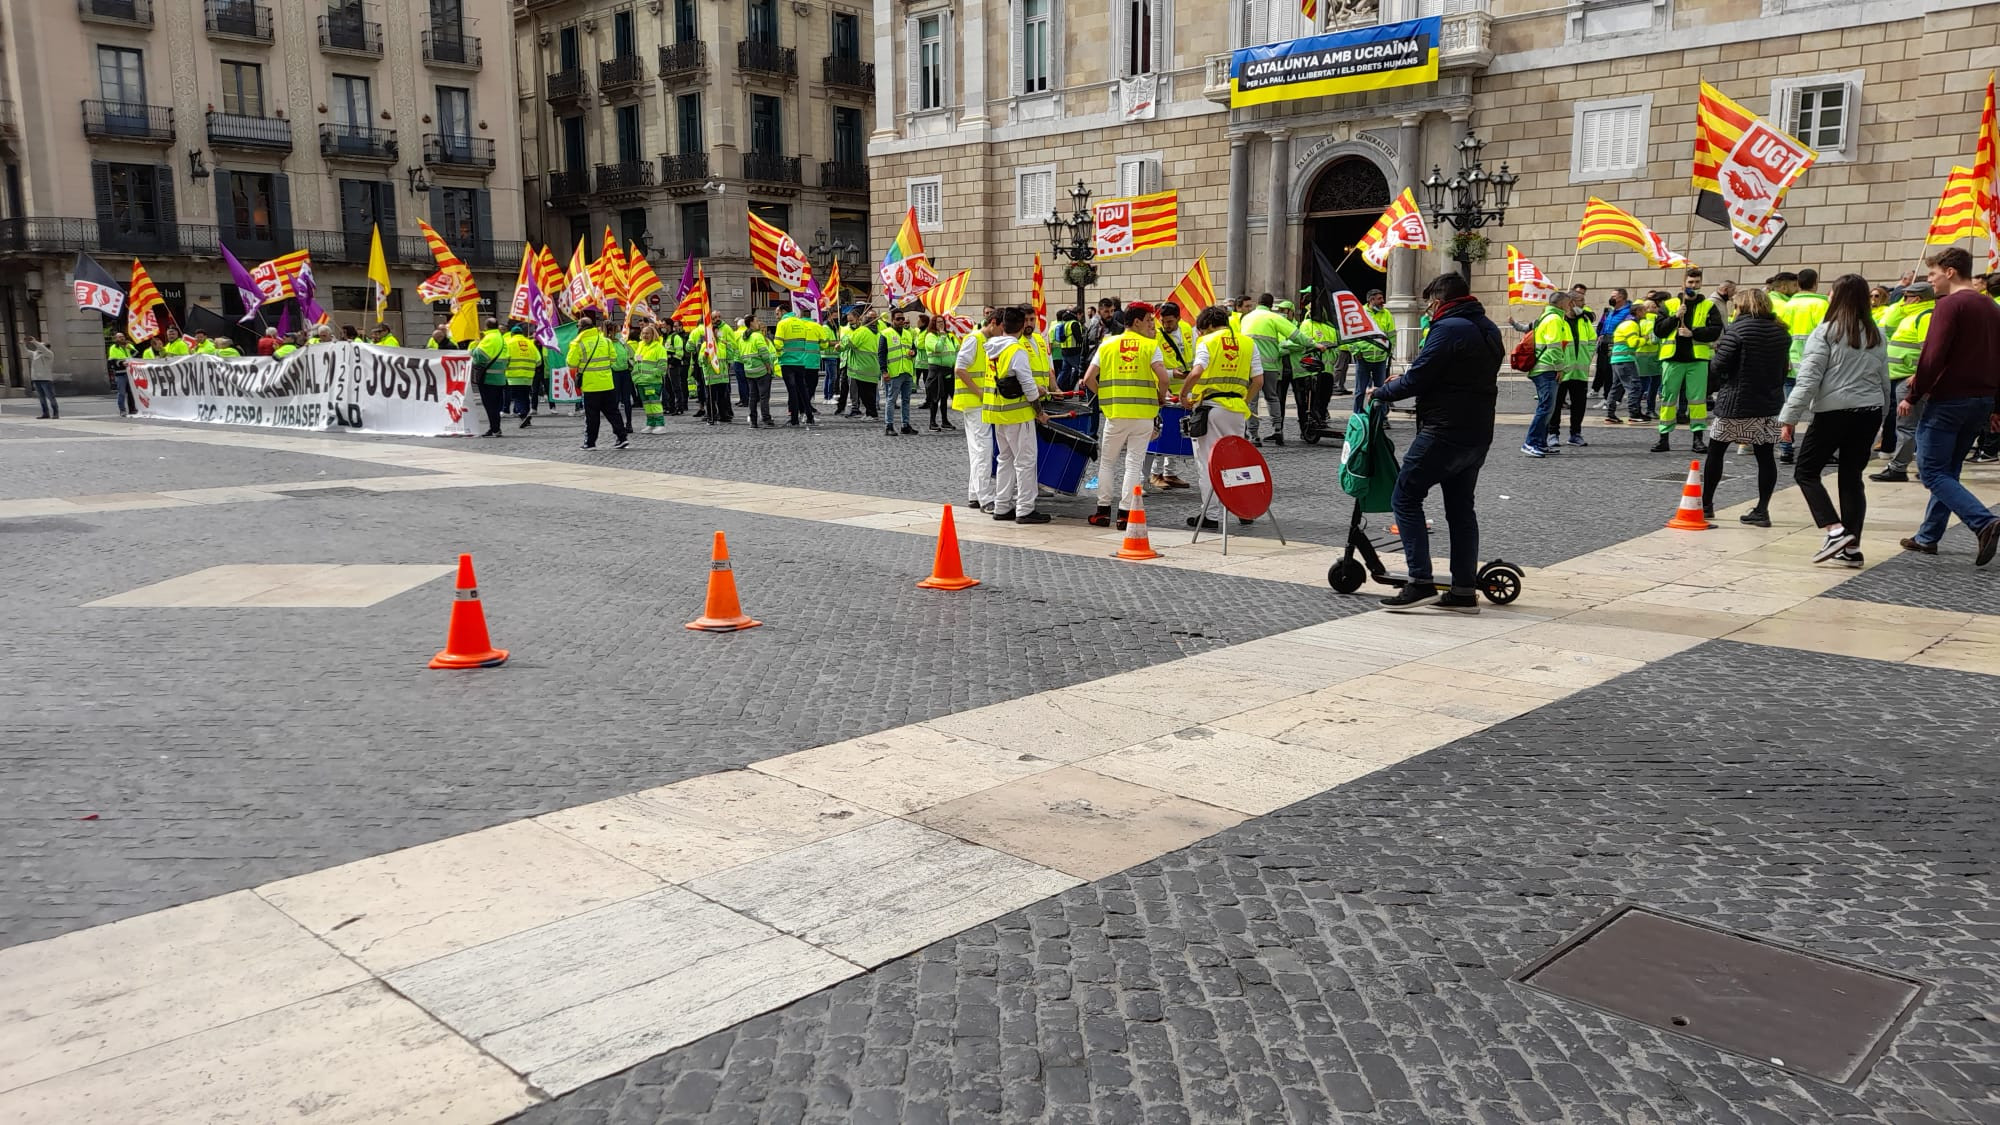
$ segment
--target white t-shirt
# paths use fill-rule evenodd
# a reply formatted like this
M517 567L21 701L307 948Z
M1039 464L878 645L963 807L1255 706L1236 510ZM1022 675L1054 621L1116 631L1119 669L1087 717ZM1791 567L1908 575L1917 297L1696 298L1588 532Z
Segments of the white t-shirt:
M1022 389L1024 398L1030 402L1036 401L1042 396L1028 361L1025 342L1023 348L1015 353L1008 366L1008 373L1015 375ZM990 364L998 359L1002 352L1016 343L1016 337L997 335L986 342L987 356Z

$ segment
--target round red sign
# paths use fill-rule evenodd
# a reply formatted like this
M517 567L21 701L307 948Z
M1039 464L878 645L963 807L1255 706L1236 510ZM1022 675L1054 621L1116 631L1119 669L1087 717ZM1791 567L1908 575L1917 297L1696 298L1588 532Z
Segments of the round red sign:
M1244 438L1232 435L1221 438L1211 450L1208 470L1211 485L1225 509L1242 519L1253 519L1264 516L1272 500L1272 486L1267 463L1257 448Z

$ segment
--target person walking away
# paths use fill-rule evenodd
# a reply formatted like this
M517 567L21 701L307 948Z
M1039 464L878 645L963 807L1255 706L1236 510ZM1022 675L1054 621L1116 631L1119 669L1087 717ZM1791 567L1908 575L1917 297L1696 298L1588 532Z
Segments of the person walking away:
M1366 338L1360 338L1340 345L1349 358L1348 370L1350 383L1354 393L1354 412L1362 412L1369 391L1386 382L1390 353L1390 343ZM1382 289L1369 290L1365 307L1370 318L1390 342L1395 339L1394 315L1386 309L1386 299Z
M860 319L850 329L842 344L842 355L848 383L854 394L853 405L847 416L858 418L864 411L869 418L879 417L877 401L882 368L882 338L875 326L879 322L871 310L866 319ZM837 407L836 414L842 413Z
M718 336L713 349L703 348L699 357L703 404L702 420L709 426L733 423L733 384L736 344L724 344L722 337ZM717 325L718 333L723 326Z
M1500 333L1458 272L1439 275L1423 291L1431 324L1423 345L1403 373L1374 392L1374 400L1389 403L1415 397L1417 432L1404 455L1391 504L1400 528L1408 576L1407 584L1382 603L1390 612L1408 612L1427 606L1464 614L1478 614L1479 530L1475 502L1478 476L1492 444L1498 373L1506 353ZM1433 488L1440 490L1449 536L1450 588L1441 595L1437 589L1423 504Z
M1858 568L1865 562L1859 548L1866 508L1864 472L1880 423L1888 382L1888 360L1885 337L1872 314L1865 278L1849 273L1832 282L1825 318L1807 339L1795 375L1796 382L1777 417L1789 438L1808 415L1811 424L1798 445L1793 476L1814 520L1827 535L1811 560ZM1840 507L1835 507L1821 478L1827 463L1836 461Z
M1195 339L1191 326L1181 318L1181 311L1176 303L1168 301L1159 306L1156 324L1162 362L1166 369L1170 393L1183 383L1192 365ZM1148 481L1157 489L1187 489L1191 485L1176 475L1171 456L1165 454L1148 454Z
M1595 321L1581 305L1581 297L1571 323L1574 340L1556 387L1556 401L1549 420L1549 429L1545 448L1548 453L1560 453L1561 416L1566 403L1569 416L1569 445L1581 447L1589 445L1582 435L1582 421L1587 408L1588 394L1599 349Z
M509 407L519 418L518 429L531 426L534 385L543 363L543 352L532 336L532 327L524 321L513 322L501 345L501 358L496 361L504 363Z
M1257 307L1240 317L1240 330L1257 349L1260 366L1265 375L1262 387L1262 402L1270 424L1268 436L1271 444L1284 446L1282 429L1289 383L1284 355L1287 343L1301 347L1318 346L1303 335L1292 321L1274 308L1275 298L1269 292L1259 295ZM1254 444L1263 445L1266 437L1259 433L1263 420L1255 411L1257 404L1253 404L1250 430Z
M1780 318L1789 330L1791 349L1785 393L1790 394L1803 353L1805 341L1824 319L1828 308L1828 297L1818 291L1819 275L1815 269L1805 268L1797 273L1798 291L1787 300L1784 315ZM1794 462L1794 447L1788 440L1779 445L1779 463L1788 465Z
M565 357L567 365L578 373L586 421L585 450L596 449L601 420L609 420L619 449L629 448L629 431L618 408L618 394L612 367L615 349L612 344L597 327L594 316L586 315L578 319L579 331L568 348Z
M112 380L116 394L116 402L121 417L135 415L137 411L136 401L132 393L128 363L138 353L124 332L115 332L106 351L107 370Z
M501 421L507 413L509 360L504 347L496 352L476 345L471 351L471 362L473 377L477 384L482 408L487 416L488 428L478 436L482 438L496 438L502 436Z
M59 419L59 407L55 391L53 366L54 354L51 348L38 337L26 336L22 340L29 357L29 372L31 384L41 410L38 419Z
M955 392L953 373L958 346L957 340L942 317L932 318L930 332L924 338L924 363L927 371L926 382L932 387L929 406L929 429L934 432L955 429L950 419L951 402Z
M989 372L984 393L982 416L992 427L998 462L994 470L993 518L997 521L1036 524L1051 522L1049 515L1034 510L1038 494L1036 429L1041 391L1035 381L1021 337L1027 328L1027 314L1017 305L1001 309L1001 334L985 342Z
M1578 330L1580 298L1572 291L1559 291L1552 294L1547 308L1530 329L1536 356L1530 377L1536 392L1536 407L1521 452L1530 457L1541 458L1560 451L1549 439L1557 432L1558 390L1565 373L1584 360Z
M1000 333L1001 320L996 310L989 306L985 311L981 327L964 337L954 361L954 393L951 406L960 412L960 426L964 432L969 465L967 506L992 513L994 492L992 429L983 419L985 384L989 377L986 349L988 339Z
M1681 408L1686 407L1691 435L1691 452L1704 453L1708 411L1708 371L1715 341L1720 337L1727 315L1701 294L1702 271L1692 268L1685 272L1683 292L1666 300L1655 320L1653 336L1661 342L1661 393L1658 438L1651 452L1668 452L1670 435L1676 426Z
M776 425L769 411L774 370L778 366L779 352L770 328L757 324L753 316L739 338L739 353L749 387L749 404L746 408L752 428L772 428Z
M1732 304L1733 316L1717 340L1709 368L1709 381L1715 397L1715 416L1711 423L1704 467L1703 516L1713 520L1714 498L1730 443L1749 444L1756 458L1758 499L1755 507L1740 517L1742 523L1769 528L1768 504L1778 476L1774 449L1781 436L1777 415L1785 400L1784 384L1789 370L1790 336L1760 289L1740 290Z
M1892 450L1888 463L1869 478L1878 482L1907 483L1909 479L1907 471L1916 454L1916 430L1922 416L1921 407L1904 413L1896 408L1903 398L1928 336L1936 304L1936 291L1927 280L1906 285L1887 343L1890 385L1885 407L1895 436L1893 444L1888 440L1889 426L1883 430L1883 448Z
M907 437L919 433L911 424L910 410L916 366L915 333L909 328L905 313L898 311L892 314L890 325L882 330L885 360L883 380L885 436L898 436L897 413L900 404L902 420L900 433Z
M822 326L807 318L788 312L780 317L775 333L781 371L787 395L788 426L797 427L803 422L816 426L816 413L813 400L822 360Z
M1914 535L1901 541L1903 549L1933 555L1953 514L1976 536L1975 566L1986 567L2000 544L2000 520L1959 482L1964 460L1977 438L1993 424L1994 399L2000 384L2000 306L1983 293L1973 277L1971 255L1955 245L1935 251L1926 258L1927 280L1939 295L1915 372L1909 380L1898 413L1923 411L1916 430L1916 462L1920 481L1931 494L1922 522Z
M1116 524L1122 529L1128 517L1126 504L1135 489L1144 485L1146 448L1158 430L1161 405L1169 393L1167 371L1156 336L1153 307L1137 300L1125 307L1126 332L1107 340L1083 375L1082 389L1094 393L1105 423L1100 434L1097 509L1086 522L1101 527L1110 525L1115 486L1119 510ZM1114 470L1122 453L1124 467L1121 479Z
M1611 381L1605 396L1606 413L1604 421L1613 425L1624 424L1619 415L1620 402L1626 403L1628 412L1635 422L1640 421L1641 411L1638 359L1639 350L1645 342L1646 330L1644 311L1648 303L1644 301L1625 307L1621 311L1626 313L1613 329L1608 355L1611 366Z
M1261 361L1252 343L1231 325L1231 312L1221 306L1212 306L1197 315L1194 360L1180 388L1180 396L1192 415L1205 413L1207 428L1194 444L1202 506L1196 515L1188 517L1187 526L1219 531L1220 510L1212 518L1209 514L1216 501L1209 471L1213 447L1225 436L1244 436L1252 408L1262 387Z

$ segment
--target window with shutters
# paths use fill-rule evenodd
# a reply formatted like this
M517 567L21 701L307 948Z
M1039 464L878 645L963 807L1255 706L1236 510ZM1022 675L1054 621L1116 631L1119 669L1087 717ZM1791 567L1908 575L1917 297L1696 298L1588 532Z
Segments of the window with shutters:
M710 251L708 205L706 201L681 204L680 213L683 245L682 256L707 257Z
M675 0L674 9L674 31L676 43L686 43L699 39L698 24L695 0Z
M778 11L776 0L748 0L748 38L754 42L775 45L779 42L778 21Z
M832 127L832 157L835 162L853 165L865 164L865 136L862 113L857 107L837 106L833 108Z
M686 155L705 152L705 145L700 93L686 93L678 96L676 100L677 128L680 155Z
M1645 173L1648 149L1647 139L1651 110L1651 95L1638 97L1579 102L1574 106L1571 182L1637 178Z
M330 108L334 123L344 132L372 129L372 104L368 77L334 74L330 76Z
M221 74L222 113L263 118L261 67L257 64L224 60L220 62Z
M98 200L100 240L106 249L116 249L150 245L159 237L162 227L174 222L170 206L165 206L160 189L160 167L154 165L98 162L93 168Z
M754 154L777 156L783 155L782 136L782 101L779 97L767 95L752 95L750 99L750 151Z
M385 249L394 247L397 229L396 206L396 187L392 182L349 179L342 179L337 182L341 213L340 220L348 261L365 262L370 251L372 232L379 226L383 233Z
M1162 190L1162 159L1159 153L1119 158L1117 165L1117 197L1126 197L1154 193Z
M1239 48L1262 45L1270 42L1270 22L1271 0L1240 0L1239 18L1235 29L1236 41L1234 45Z
M619 106L614 112L615 132L618 162L627 164L641 161L641 121L639 107L635 105Z
M1015 177L1016 203L1015 221L1017 225L1039 224L1047 220L1054 210L1056 171L1054 164L1017 170Z
M1164 68L1166 16L1164 10L1165 0L1116 0L1114 11L1117 22L1118 65L1120 77L1133 77L1153 74Z
M228 207L222 216L225 236L245 242L268 242L275 238L275 177L269 173L219 172L228 178Z
M1019 30L1020 70L1019 94L1034 95L1048 92L1051 84L1052 64L1051 57L1052 27L1051 8L1054 0L1021 0L1021 26Z
M137 49L106 47L98 47L100 97L105 102L118 107L143 107L146 103L146 91L143 68L143 53Z
M915 210L919 231L929 232L937 230L942 225L942 193L941 176L911 179L906 181L907 206Z
M834 12L831 17L830 31L831 35L830 44L832 56L840 59L857 60L861 59L858 17L853 13Z
M480 241L481 224L479 209L479 190L470 188L442 187L433 189L433 212L431 224L451 247L462 252L461 256L470 257L473 252L469 249Z
M1822 162L1841 162L1853 159L1857 149L1860 101L1864 72L1857 70L1841 74L1819 75L1777 80L1771 86L1770 119L1800 141L1817 151Z
M945 104L945 46L942 15L934 15L916 19L917 96L913 108L922 111L941 109Z

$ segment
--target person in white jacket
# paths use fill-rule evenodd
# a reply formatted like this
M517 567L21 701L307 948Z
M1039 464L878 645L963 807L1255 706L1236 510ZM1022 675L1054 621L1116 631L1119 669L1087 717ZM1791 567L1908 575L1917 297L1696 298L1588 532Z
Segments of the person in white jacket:
M38 417L42 419L59 418L59 409L55 392L53 367L54 355L48 345L37 337L24 337L24 346L28 352L30 380L42 412Z
M1797 450L1794 477L1817 525L1827 534L1812 560L1859 568L1864 560L1858 548L1866 506L1863 472L1881 425L1889 380L1886 341L1871 312L1867 282L1857 274L1846 274L1832 282L1824 321L1807 336L1798 366L1796 382L1778 414L1783 440L1791 441L1797 426L1809 413L1811 424ZM1837 511L1820 477L1825 466L1836 460L1840 503Z

